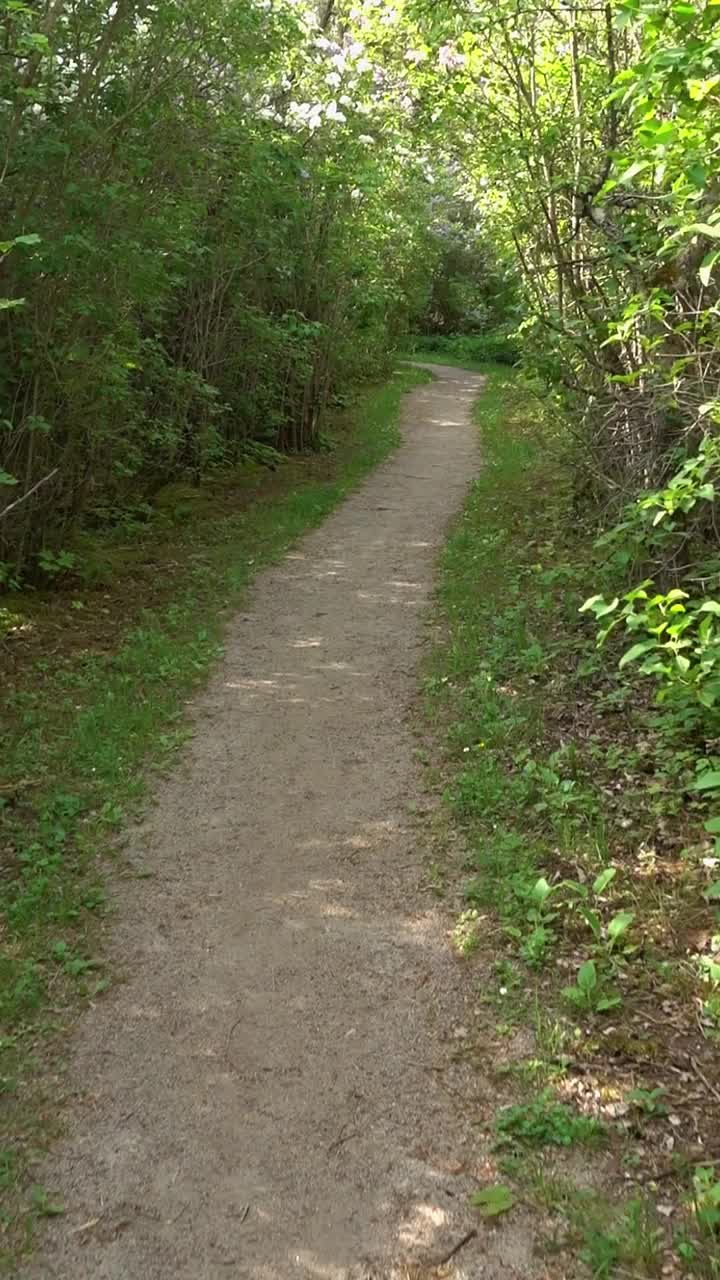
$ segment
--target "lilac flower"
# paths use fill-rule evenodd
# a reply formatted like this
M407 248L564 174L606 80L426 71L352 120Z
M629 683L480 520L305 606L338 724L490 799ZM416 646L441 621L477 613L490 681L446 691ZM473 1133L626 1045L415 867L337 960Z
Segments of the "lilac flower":
M448 43L441 47L438 54L438 61L441 68L447 72L450 72L462 68L465 64L466 60L464 55L460 54L454 46Z

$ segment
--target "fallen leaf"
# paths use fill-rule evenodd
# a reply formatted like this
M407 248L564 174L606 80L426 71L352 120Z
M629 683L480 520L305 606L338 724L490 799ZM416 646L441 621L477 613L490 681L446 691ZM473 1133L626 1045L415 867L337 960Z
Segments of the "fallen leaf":
M514 1196L508 1187L502 1183L476 1191L470 1198L471 1204L478 1209L483 1217L493 1217L509 1211L515 1203Z

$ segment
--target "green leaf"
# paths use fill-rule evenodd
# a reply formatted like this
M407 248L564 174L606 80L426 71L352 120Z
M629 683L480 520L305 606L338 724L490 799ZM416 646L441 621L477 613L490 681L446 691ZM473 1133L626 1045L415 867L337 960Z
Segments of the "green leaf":
M604 596L597 594L587 599L579 609L579 612L585 612L590 610L594 610L594 606L600 601L604 601Z
M617 874L617 869L614 867L610 867L601 872L593 883L593 892L597 895L601 895Z
M615 597L610 603L599 608L595 608L594 611L598 619L614 611L617 607L619 603L619 598Z
M652 640L637 643L630 648L621 658L618 665L620 669L649 651L657 648L657 641Z
M720 834L720 816L715 816L704 823L704 830L711 834Z
M592 960L588 960L581 965L578 971L577 980L577 985L580 990L587 994L597 987L597 973L595 964Z
M676 237L683 234L692 235L703 235L715 239L720 239L720 225L712 225L708 223L694 223L680 229L672 238L678 238Z
M691 789L700 791L709 790L720 788L720 771L708 771L695 780Z
M483 1217L494 1217L509 1211L515 1203L514 1195L507 1186L501 1183L491 1187L487 1187L472 1194L470 1198L471 1204L478 1209Z
M607 1012L621 1005L623 999L618 995L613 995L600 998L595 1005L597 1012Z
M635 917L635 912L631 911L623 911L616 914L610 922L607 929L609 939L614 943L626 932Z
M26 299L24 298L14 299L4 298L0 298L0 311L5 310L14 309L25 305Z
M543 904L552 891L551 887L545 878L541 877L536 882L532 891L532 899L541 904Z
M42 243L41 237L35 233L29 233L15 237L14 244L18 245L33 246Z
M704 892L704 898L711 900L716 900L720 899L720 879L710 884Z
M635 162L617 178L617 182L625 184L631 182L634 177L650 167L653 161L648 159L644 159Z
M716 250L708 253L703 260L698 273L702 284L706 287L710 284L714 265L720 257L720 250Z
M18 479L0 468L0 486L13 486L19 483Z
M720 603L713 600L706 601L699 607L698 612L703 613L711 613L720 616Z

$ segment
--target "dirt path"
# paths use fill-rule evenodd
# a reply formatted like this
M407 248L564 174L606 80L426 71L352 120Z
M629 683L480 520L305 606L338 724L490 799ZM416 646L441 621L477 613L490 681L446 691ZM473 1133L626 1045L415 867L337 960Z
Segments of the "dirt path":
M451 1099L445 1074L463 1034L463 998L441 918L420 888L424 859L410 811L421 790L410 717L434 561L448 519L458 507L478 458L469 409L482 380L457 369L434 369L439 381L414 391L406 403L404 445L325 524L256 584L248 610L230 629L224 663L194 707L195 737L174 777L162 786L150 816L131 838L127 862L155 878L121 880L113 933L116 971L125 979L85 1017L74 1047L69 1078L78 1084L67 1139L41 1176L66 1205L66 1215L48 1226L44 1253L27 1274L66 1280L271 1280L406 1275L407 1264L437 1265L473 1226L480 1232L456 1253L450 1272L469 1277L529 1275L525 1245L486 1230L467 1206L476 1140L467 1111Z

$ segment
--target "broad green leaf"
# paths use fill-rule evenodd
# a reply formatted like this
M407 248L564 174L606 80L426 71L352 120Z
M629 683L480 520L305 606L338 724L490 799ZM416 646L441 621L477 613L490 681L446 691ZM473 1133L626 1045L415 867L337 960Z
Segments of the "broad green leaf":
M594 612L595 612L597 618L601 618L614 611L617 607L619 603L619 598L615 597L611 602L599 608L595 608Z
M631 911L623 911L616 914L610 922L607 929L608 936L613 943L619 940L627 930L635 918L635 912Z
M716 900L720 899L720 879L710 884L704 892L704 897L710 900Z
M577 985L583 992L588 993L595 989L597 985L597 973L595 964L592 960L588 960L581 965L578 971L577 980Z
M720 771L707 771L694 781L691 789L700 791L709 790L720 788Z
M0 486L13 486L19 483L18 479L0 468Z
M720 225L712 225L708 223L694 223L680 229L676 236L684 234L691 235L702 235L716 239L720 239Z
M720 816L715 816L704 823L704 830L711 834L720 834Z
M506 1185L498 1184L491 1187L487 1187L472 1194L470 1198L471 1204L478 1209L483 1217L494 1217L509 1211L515 1203L514 1195Z
M712 276L713 269L720 256L720 250L715 250L707 254L703 260L698 273L702 284L706 287L710 284Z
M542 904L552 892L552 889L546 878L542 877L536 881L532 891L532 899L541 904Z
M637 643L630 648L621 658L618 665L621 669L630 663L649 651L657 648L657 641L652 640Z
M629 183L636 176L640 173L648 169L654 162L649 159L644 159L635 162L617 178L617 183L622 184Z
M593 892L598 895L602 894L607 887L615 877L618 870L614 867L608 867L597 877L593 884Z

